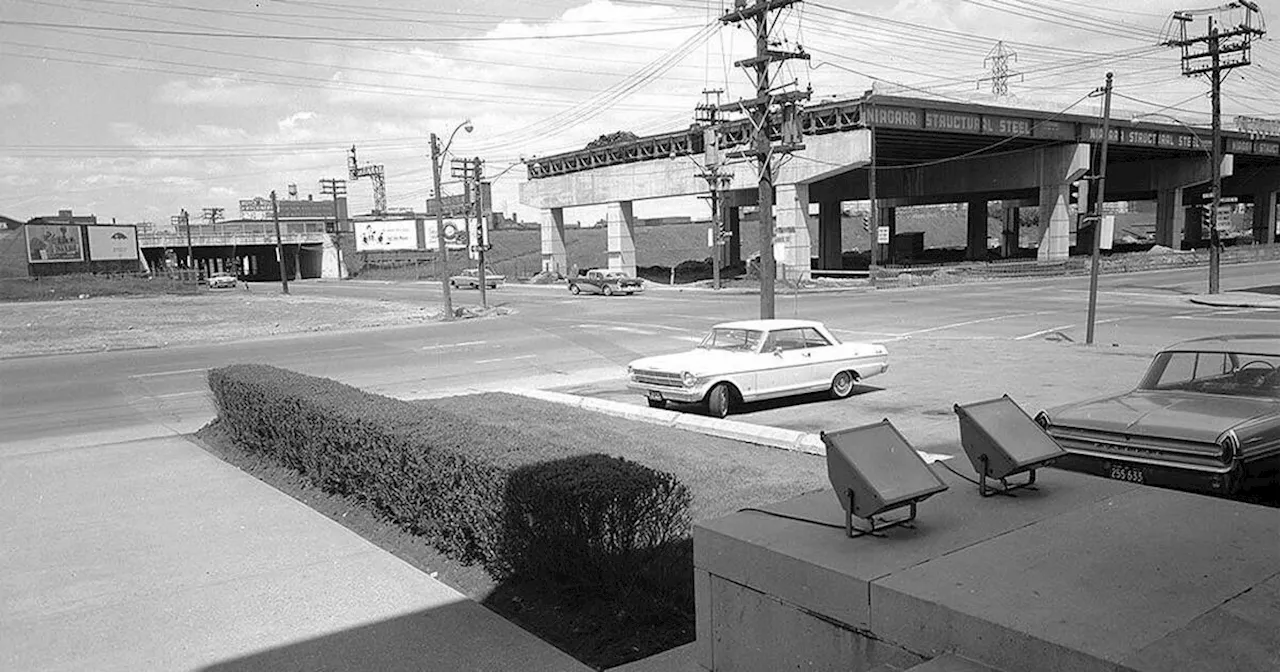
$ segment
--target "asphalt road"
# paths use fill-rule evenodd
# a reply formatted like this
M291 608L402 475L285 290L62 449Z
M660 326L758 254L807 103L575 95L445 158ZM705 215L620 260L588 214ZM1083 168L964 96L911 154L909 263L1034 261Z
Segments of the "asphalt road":
M656 288L642 295L627 297L571 296L563 287L508 285L490 293L491 304L510 307L514 313L496 318L354 332L315 333L236 343L0 360L0 454L43 450L57 438L60 447L153 436L157 429L193 431L213 416L203 376L208 368L238 362L270 363L397 396L423 397L470 389L496 389L516 385L585 390L598 381L617 380L632 358L687 348L714 322L758 316L759 296ZM992 342L1059 340L1083 341L1088 282L1083 278L1058 278L895 290L778 295L776 315L822 319L843 338L904 345L965 340ZM1098 306L1097 342L1148 355L1162 344L1195 336L1227 332L1280 332L1280 311L1209 308L1185 300L1204 286L1204 268L1102 277ZM393 283L309 281L290 284L294 293L393 298L417 297L434 306L441 302L437 283ZM1280 269L1271 263L1223 267L1224 291L1280 283ZM782 413L781 422L812 426L801 406ZM477 290L456 290L455 305L479 303Z

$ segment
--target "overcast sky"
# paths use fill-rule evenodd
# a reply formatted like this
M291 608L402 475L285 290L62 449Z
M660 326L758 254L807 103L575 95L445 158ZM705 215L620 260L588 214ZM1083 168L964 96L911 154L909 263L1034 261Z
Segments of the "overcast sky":
M234 218L240 200L297 184L302 196L319 193L318 179L346 176L346 150L355 144L361 162L385 165L389 206L421 209L431 190L428 134L447 136L466 118L473 119L473 133L459 132L450 151L458 156L480 156L493 176L514 165L495 182L495 208L536 219L536 211L518 206L516 184L525 178L519 159L579 148L601 134L625 129L643 135L686 127L705 88L727 89L727 99L748 94L751 81L731 64L754 48L751 34L715 21L731 0L258 0L3 0L0 40L0 213L20 220L69 208L107 220L165 222L181 208L223 207ZM801 44L813 59L788 63L782 80L814 87L814 100L855 98L871 87L903 95L992 103L986 58L1001 39L1016 54L1009 96L1001 104L1096 114L1097 100L1077 101L1101 84L1107 69L1116 72L1116 116L1158 111L1191 123L1208 123L1207 81L1181 77L1178 51L1158 44L1166 38L1172 10L1189 8L1183 0L1142 0L1059 2L1052 0L809 0L789 9L775 34L789 50ZM1270 35L1254 47L1254 66L1236 70L1224 88L1224 115L1280 116L1280 48ZM372 202L369 182L351 183L352 212L368 212ZM1280 23L1280 0L1262 0L1263 15ZM637 215L668 214L661 207L637 204Z

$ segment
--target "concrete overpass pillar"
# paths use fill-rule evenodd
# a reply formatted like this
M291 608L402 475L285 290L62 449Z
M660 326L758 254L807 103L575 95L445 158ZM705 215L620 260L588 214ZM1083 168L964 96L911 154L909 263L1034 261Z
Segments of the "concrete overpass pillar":
M1183 204L1183 188L1174 188L1162 189L1157 192L1157 205L1155 239L1156 244L1168 247L1177 250L1181 248L1186 222L1186 210Z
M541 235L542 271L567 274L567 258L565 246L564 208L551 208L543 211L541 221Z
M842 266L842 238L841 203L837 201L826 201L819 204L819 227L818 246L819 267L823 269L832 269L839 270Z
M884 226L889 228L889 244L876 244L877 254L877 262L883 264L894 262L893 242L896 235L896 207L892 206L878 206L879 210L878 217L878 226Z
M1271 190L1255 193L1253 200L1253 218L1252 227L1254 242L1262 244L1270 243L1276 240L1276 228L1277 196L1280 192Z
M1015 206L1003 205L1001 245L1000 250L1001 257L1007 259L1016 256L1020 248L1020 229L1019 208Z
M988 205L985 199L969 200L967 207L967 233L966 260L986 260L988 252L987 242L988 236Z
M1043 148L1036 151L1039 168L1039 217L1040 239L1037 257L1040 261L1054 261L1068 259L1072 217L1068 206L1070 185L1081 178L1090 169L1091 155L1090 144L1078 144Z
M620 271L632 277L636 275L636 259L634 239L635 219L631 200L609 204L607 214L607 246L608 268L615 271Z
M1197 243L1201 241L1205 238L1206 229L1205 218L1205 212L1203 206L1186 206L1184 210L1185 232L1184 230L1185 241L1192 243Z
M812 249L811 241L818 236L818 222L808 215L809 195L809 184L784 184L776 186L775 258L777 278L795 281L806 280L810 278ZM768 240L761 243L768 244Z

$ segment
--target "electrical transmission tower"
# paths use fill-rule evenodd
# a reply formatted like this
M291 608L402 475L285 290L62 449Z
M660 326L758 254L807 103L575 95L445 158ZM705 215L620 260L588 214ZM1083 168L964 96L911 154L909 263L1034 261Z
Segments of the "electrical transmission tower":
M1211 205L1209 218L1210 244L1209 293L1215 294L1219 292L1221 242L1217 222L1221 201L1222 161L1221 108L1221 88L1225 73L1232 69L1249 65L1251 61L1251 42L1265 34L1263 18L1257 4L1248 0L1237 0L1227 4L1208 9L1175 11L1173 15L1173 28L1178 35L1166 41L1165 45L1180 47L1182 54L1182 74L1189 77L1206 75L1210 81L1212 106ZM1195 36L1189 35L1189 29L1197 17L1206 17L1206 34Z
M799 103L810 98L811 90L781 91L789 85L776 86L772 65L791 59L809 59L809 55L801 49L786 51L774 49L782 43L770 36L778 21L771 21L772 13L797 3L802 0L758 0L749 6L746 0L735 0L735 9L724 14L719 20L724 24L753 23L757 55L736 62L734 66L744 68L753 78L756 88L756 97L718 106L719 111L750 110L752 133L751 149L728 153L729 158L754 157L759 164L758 207L761 251L760 256L760 319L772 319L775 314L775 287L776 269L773 247L775 232L773 213L775 158L803 149L799 125Z
M348 157L349 177L354 180L363 177L369 177L373 187L373 212L380 215L386 212L386 201L384 165L371 165L359 166L356 154L356 148L353 144Z
M1017 62L1017 54L1014 50L1007 48L1003 41L999 41L984 59L984 66L990 70L990 76L978 80L978 88L980 89L983 82L990 81L992 94L997 97L1001 97L1009 95L1008 81L1013 77L1017 77L1022 82L1022 73L1010 71L1009 62Z

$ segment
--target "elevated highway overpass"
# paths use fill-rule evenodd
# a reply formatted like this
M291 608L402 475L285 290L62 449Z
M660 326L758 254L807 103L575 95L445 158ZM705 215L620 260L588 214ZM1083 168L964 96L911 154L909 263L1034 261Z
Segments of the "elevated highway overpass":
M1019 243L1019 207L1036 208L1036 254L1041 261L1066 258L1076 213L1070 203L1071 186L1096 169L1097 146L1103 137L1101 118L1074 114L870 94L862 98L812 105L801 118L805 149L783 161L775 181L776 253L779 273L840 268L843 248L840 221L842 201L870 201L870 174L874 165L879 222L895 233L895 208L942 203L967 203L967 258L987 259L987 216L989 203L999 201L1004 221L1000 255L1015 256ZM694 160L707 152L707 127L695 125L681 131L640 138L632 142L541 157L529 164L529 179L519 187L522 204L542 209L542 269L563 271L567 268L564 241L564 210L581 206L608 205L608 266L635 273L634 202L707 193L707 187ZM1106 193L1108 201L1156 201L1156 243L1176 248L1203 235L1200 208L1210 180L1211 130L1166 123L1112 119ZM1224 194L1253 205L1253 239L1261 244L1276 241L1276 201L1280 186L1280 139L1223 131ZM740 257L740 208L755 206L757 185L755 163L729 165L732 179L724 196L721 226L733 234L724 257L731 262ZM716 143L722 153L745 147L750 137L750 124L745 120L723 124ZM889 246L876 244L874 230L866 242L882 261L889 261Z

